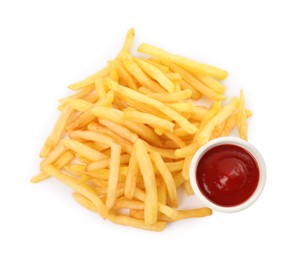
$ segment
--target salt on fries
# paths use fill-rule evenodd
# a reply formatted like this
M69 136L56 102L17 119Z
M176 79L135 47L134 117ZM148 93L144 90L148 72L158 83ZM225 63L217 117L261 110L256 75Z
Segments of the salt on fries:
M60 100L61 115L41 150L40 156L45 159L40 164L41 172L30 180L34 183L53 177L74 189L73 197L81 205L114 223L154 231L162 231L168 223L187 218L196 218L211 215L212 211L208 208L185 210L178 210L178 190L182 185L189 196L193 193L190 185L188 172L191 159L200 146L217 137L229 135L236 126L242 138L247 140L247 117L251 116L251 112L245 108L244 94L241 90L240 99L234 97L223 106L225 87L220 81L227 77L226 71L173 54L148 44L139 45L138 51L151 56L145 59L132 56L129 50L134 37L134 29L129 29L124 45L119 55L100 71L68 87L77 93ZM208 108L197 104L203 96L212 103Z

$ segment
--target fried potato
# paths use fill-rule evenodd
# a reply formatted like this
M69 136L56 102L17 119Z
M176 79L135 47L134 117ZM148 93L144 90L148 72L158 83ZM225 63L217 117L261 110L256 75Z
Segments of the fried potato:
M212 214L212 210L205 208L186 210L178 210L182 202L178 200L178 190L184 188L187 197L193 194L189 176L190 163L195 152L210 140L230 134L234 127L237 127L241 138L247 140L247 119L253 113L245 107L245 98L242 90L239 99L235 97L224 106L223 101L226 88L221 80L227 77L227 71L177 55L147 44L140 45L138 49L149 57L135 57L130 51L134 37L133 27L127 33L122 49L114 59L109 59L106 67L84 79L69 86L75 93L59 100L58 109L62 112L39 154L43 159L40 165L40 172L30 180L33 184L54 177L74 190L73 197L81 206L117 224L153 231L162 231L168 223L188 218L206 217Z

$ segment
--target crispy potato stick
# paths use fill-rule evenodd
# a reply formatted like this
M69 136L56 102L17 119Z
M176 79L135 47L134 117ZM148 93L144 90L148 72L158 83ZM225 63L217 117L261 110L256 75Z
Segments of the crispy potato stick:
M161 93L144 93L148 96L161 102L168 103L176 102L184 100L189 98L192 96L192 92L190 89L186 89L179 92L167 93L159 92ZM144 89L140 88L139 91L143 90Z
M182 148L186 146L185 142L183 141L172 132L166 131L164 131L164 135L166 136L174 142L178 147Z
M189 156L185 157L182 171L182 175L184 179L185 180L187 180L185 181L189 180L189 173L190 163L193 156L193 154L190 154L192 155L187 155Z
M188 156L193 154L198 150L199 146L198 142L192 142L192 143L182 148L178 149L175 150L175 155L179 157L180 158L186 158Z
M184 185L185 191L188 197L189 196L194 195L194 192L191 185L189 180L188 180L184 182Z
M143 71L153 79L158 82L161 86L169 92L171 93L173 92L175 88L174 84L171 80L167 78L167 76L163 73L158 68L151 64L141 59L135 59L135 61Z
M100 152L95 150L80 142L73 140L63 140L63 143L66 147L75 152L83 157L92 161L99 161L97 160L108 158L107 156Z
M156 92L160 92L165 90L156 82L146 75L132 58L130 55L126 55L126 56L123 60L123 64L127 71L142 85Z
M177 197L176 188L172 175L167 166L158 152L152 152L151 155L152 160L161 176L162 176L164 182L166 186L170 201L170 202L173 207L177 207L178 205Z
M191 103L192 105L191 119L194 120L201 121L204 117L206 114L208 110L206 107L196 106L195 105Z
M159 219L159 220L169 222L176 221L189 218L196 218L209 216L212 214L212 210L208 208L199 208L199 209L181 210L178 211L178 214L175 219L170 219L164 215L160 216Z
M225 86L223 85L217 80L210 76L204 75L198 74L200 75L196 75L199 80L208 87L218 93L223 94L225 91Z
M176 82L180 82L182 79L181 75L179 73L167 72L169 73L165 73L166 77L170 79L171 81Z
M117 71L116 66L113 61L110 61L108 62L110 66L110 73L109 78L117 82L118 82L119 76Z
M54 165L57 169L61 169L74 159L74 154L68 151L66 151L58 158L57 159L54 163ZM51 176L43 172L40 172L40 173L33 177L31 180L32 183L37 183L49 178ZM42 164L45 165L47 164Z
M228 73L225 71L207 64L201 64L195 61L182 57L178 55L174 55L168 52L154 46L147 44L144 43L139 46L138 51L158 58L161 59L165 59L169 61L177 64L185 68L186 69L196 73L208 74L217 78L222 79L222 80L226 78Z
M144 145L145 145L147 150L149 151L147 152L154 152L152 151L159 152L161 156L162 157L172 159L178 159L180 158L175 155L175 150L173 149L164 149L152 146L145 142L144 141Z
M221 100L225 99L225 97L219 93L218 93L206 86L191 74L191 73L177 65L167 61L163 60L162 62L172 70L173 72L178 73L179 73L184 80L198 91L210 99L215 100Z
M44 159L41 163L41 165L50 164L51 164L57 160L67 149L62 143L59 143L48 155L48 157Z
M155 176L153 166L144 144L141 139L138 139L134 146L135 151L137 160L139 165L140 171L144 179L145 188L146 192L145 207L145 223L146 225L150 225L156 222L157 220L157 190Z
M222 105L222 102L221 101L217 101L215 102L214 102L211 106L210 110L207 112L203 118L199 127L201 129L217 114L220 109Z
M47 139L40 153L40 157L47 157L49 154L55 147L58 144L62 137L65 132L65 127L68 121L71 117L73 115L74 111L71 107L67 106L66 107L62 112L56 124L51 133Z
M225 120L238 108L239 104L239 100L235 97L233 98L232 98L230 102L225 105L214 117L210 120L198 134L198 141L200 145L202 145L208 142L209 139L213 130L214 130L215 126L221 123Z
M145 230L152 231L162 231L166 226L166 224L167 223L158 221L152 224L148 225L145 222L145 221L127 216L121 215L116 215L112 213L109 213L108 215L108 219L112 222L116 224L124 225L125 226L129 226Z
M122 124L137 134L143 139L153 144L157 144L158 145L162 143L160 138L149 128L146 126L142 124L136 123L128 120L124 120L124 116L123 112L113 108L101 107L96 107L92 109L92 113L96 115L98 117L104 118L110 120L119 124Z
M177 188L185 182L184 177L183 179L182 171L178 172L180 173L175 174L173 178L174 178L174 180L176 187Z
M184 80L181 80L179 83L181 90L185 90L188 89L192 91L192 97L190 97L194 100L196 100L200 99L202 95L201 94L201 93L188 83Z
M119 208L119 209L123 208L127 208L137 210L144 210L145 206L143 202L135 200L120 199L118 200L117 200L115 204L115 208Z
M220 134L220 137L227 136L228 136L237 124L238 117L238 113L236 113L238 112L234 113L230 116L229 116L225 122L224 128L222 130Z
M166 165L170 172L177 172L181 170L182 170L183 166L184 160L179 160L181 161L171 162L167 162Z
M189 103L183 102L178 102L176 103L170 103L170 104L168 103L167 105L175 110L179 112L187 112L191 113L192 111L193 105Z
M126 82L127 86L134 90L137 90L136 81L129 73L125 68L122 63L115 60L114 62L116 66L119 76L119 80L122 79Z
M106 77L109 73L109 68L108 66L98 72L90 76L83 80L68 86L69 89L76 90L87 87L94 85L95 79L99 77Z
M92 131L95 131L102 134L105 134L111 137L114 141L116 143L122 146L122 149L128 153L131 154L132 149L132 145L130 142L118 135L114 132L108 128L101 126L96 123L93 123L88 125L88 129Z
M78 138L81 139L94 141L107 146L108 147L110 147L113 142L114 142L112 138L104 134L98 133L93 131L85 130L87 131L77 130L73 132L69 134L69 136L74 139Z
M114 206L116 197L116 192L118 185L120 162L121 146L116 144L112 144L111 149L111 155L110 170L110 174L108 182L107 194L106 203L106 208L109 210Z
M105 159L103 159L98 161L89 163L86 168L87 171L92 171L100 169L110 168L111 159L109 158ZM120 163L123 164L128 163L130 159L130 155L128 154L121 154L120 159Z
M247 141L248 139L247 132L248 128L247 121L247 115L245 109L245 103L243 90L241 90L240 93L240 103L239 107L238 118L237 125L239 134L241 138Z
M89 102L82 99L75 99L70 102L69 101L69 106L76 110L80 112L84 112L91 108L93 105L93 104Z
M167 203L167 191L166 186L164 182L162 182L158 187L158 202L164 205L168 204ZM174 183L174 178L173 181Z
M126 119L140 123L143 123L148 124L154 127L158 127L172 132L174 125L173 123L169 121L153 115L148 113L144 113L136 111L124 111L124 116Z
M91 87L86 87L82 89L77 93L68 97L60 99L59 100L60 106L58 108L61 112L64 109L67 104L76 99L83 99L94 90L93 86L89 86Z
M96 207L99 214L104 218L106 217L107 213L105 206L102 201L96 194L94 190L89 186L85 184L77 182L79 181L69 176L62 173L55 167L51 165L45 165L41 167L41 170L50 175L54 177L67 185L88 199L93 202Z
M97 212L97 209L95 205L88 199L79 193L75 192L71 194L73 195L73 197L80 205L89 210L95 212Z
M106 95L106 91L104 87L103 80L101 77L97 77L95 80L94 85L97 93L100 99L104 98Z
M130 28L127 32L125 40L123 47L118 56L117 59L119 59L123 58L128 54L134 39L134 28Z
M146 62L154 66L159 69L162 73L166 73L165 74L169 72L169 68L152 60L151 59L137 58L138 59L144 60Z
M133 199L135 189L136 185L137 175L138 175L139 167L137 162L135 150L133 148L130 159L129 164L124 190L124 194L127 199Z

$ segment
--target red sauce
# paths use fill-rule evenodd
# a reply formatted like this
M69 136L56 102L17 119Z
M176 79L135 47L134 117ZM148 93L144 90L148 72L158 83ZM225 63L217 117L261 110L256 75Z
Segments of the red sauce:
M197 167L196 174L197 183L203 195L212 202L217 205L229 207L238 205L249 199L256 189L259 181L259 169L256 161L250 153L241 147L234 145L226 145L228 144L214 147L205 153L201 158Z

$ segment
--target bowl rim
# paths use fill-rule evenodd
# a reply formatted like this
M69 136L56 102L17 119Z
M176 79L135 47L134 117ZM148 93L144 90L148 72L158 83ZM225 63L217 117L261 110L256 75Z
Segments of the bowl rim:
M228 213L237 212L245 209L252 205L258 198L261 194L264 188L266 180L266 167L265 162L261 154L256 147L249 142L237 137L220 137L210 141L206 144L200 147L193 157L190 164L190 179L191 185L195 194L200 201L205 205L210 208L214 210ZM249 199L242 203L238 205L230 207L221 206L214 203L205 197L199 188L197 183L196 176L196 170L199 162L201 158L206 152L214 147L225 144L230 144L238 146L243 148L251 154L255 159L258 165L259 171L259 179L258 184L256 189Z

